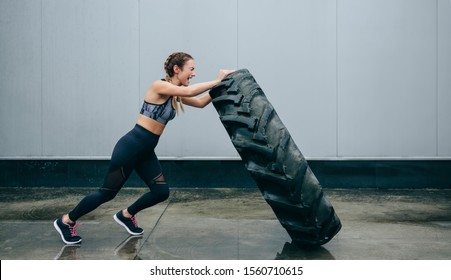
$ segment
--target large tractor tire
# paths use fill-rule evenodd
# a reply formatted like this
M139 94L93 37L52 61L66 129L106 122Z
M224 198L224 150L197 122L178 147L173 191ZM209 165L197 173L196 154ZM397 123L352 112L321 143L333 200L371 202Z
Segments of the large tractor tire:
M246 167L255 181L264 198L271 207L281 224L287 231L294 242L301 245L319 246L328 242L341 230L341 223L332 206L323 192L319 182L310 168L306 160L296 145L262 90L251 74L247 69L241 69L228 76L217 86L209 91L213 104L219 115L220 119Z

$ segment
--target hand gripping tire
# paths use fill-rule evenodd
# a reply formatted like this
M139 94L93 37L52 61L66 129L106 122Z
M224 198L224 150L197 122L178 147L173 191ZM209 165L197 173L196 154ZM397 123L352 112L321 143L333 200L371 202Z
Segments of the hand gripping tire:
M267 203L270 205L281 224L287 231L294 242L300 245L318 246L327 243L341 230L341 223L332 206L324 194L318 181L301 152L296 145L262 90L251 74L247 69L241 69L231 74L209 92L214 106L230 138Z

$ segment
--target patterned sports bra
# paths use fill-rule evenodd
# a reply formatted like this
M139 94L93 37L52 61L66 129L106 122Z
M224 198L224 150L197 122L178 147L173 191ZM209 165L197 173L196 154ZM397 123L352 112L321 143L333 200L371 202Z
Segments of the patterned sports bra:
M155 104L144 101L140 114L141 114L155 120L160 123L164 125L165 125L176 116L176 112L172 104L173 97L171 95L165 103L161 104Z

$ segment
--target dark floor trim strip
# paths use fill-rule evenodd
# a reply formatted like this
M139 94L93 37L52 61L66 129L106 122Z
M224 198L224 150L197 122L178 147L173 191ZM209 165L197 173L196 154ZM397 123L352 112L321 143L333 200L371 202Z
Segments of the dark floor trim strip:
M324 188L451 188L451 160L308 160L310 167ZM109 160L0 160L0 187L94 187L101 186L108 167ZM241 161L237 160L161 160L165 176L170 185L174 187L207 188L220 188L224 187L239 188L255 188L256 185ZM125 186L134 187L144 187L143 183L134 172Z

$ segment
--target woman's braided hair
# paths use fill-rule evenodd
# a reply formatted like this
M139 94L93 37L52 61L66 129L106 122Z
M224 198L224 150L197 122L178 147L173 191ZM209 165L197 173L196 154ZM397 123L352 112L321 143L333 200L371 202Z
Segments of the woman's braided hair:
M170 82L172 77L174 76L174 66L178 66L181 70L185 64L185 62L194 58L190 55L186 53L182 52L174 52L167 58L164 64L164 69L166 74L165 79L166 81ZM182 101L180 97L176 97L176 99L175 99L180 105L181 110L184 111L184 109ZM178 105L176 104L175 108L178 114Z

